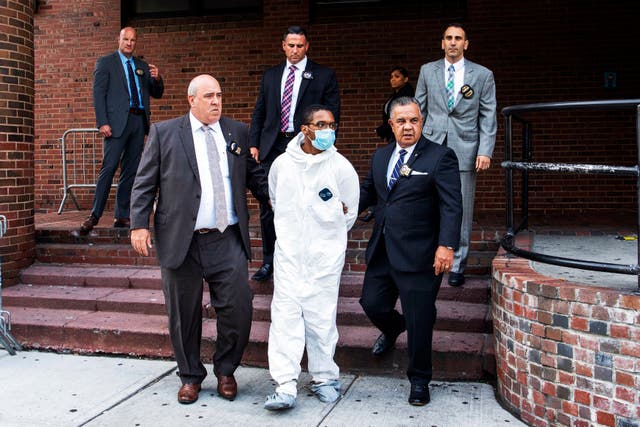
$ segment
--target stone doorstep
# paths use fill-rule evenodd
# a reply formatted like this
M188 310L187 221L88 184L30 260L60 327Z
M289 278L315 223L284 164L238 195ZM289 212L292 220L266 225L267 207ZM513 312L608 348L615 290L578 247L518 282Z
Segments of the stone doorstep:
M134 267L118 265L58 264L36 263L28 267L21 272L20 282L24 284L40 285L79 286L117 288L152 289L162 290L159 267L147 266ZM454 288L447 285L445 276L437 298L441 300L451 300L474 303L487 303L489 299L489 285L486 277L476 277L470 276L463 287ZM347 297L359 297L361 293L363 273L344 273L341 278L340 296ZM273 293L273 281L259 282L249 281L255 295Z
M163 292L159 290L113 288L102 288L67 286L45 286L17 285L4 290L3 299L6 306L55 309L62 310L79 310L158 315L166 315ZM489 305L443 300L437 302L438 314L436 329L441 330L479 332L491 332L491 324L489 320ZM356 297L341 297L338 304L337 321L339 325L371 325ZM271 295L255 295L253 303L254 309L253 318L257 321L270 321ZM203 317L208 318L215 318L215 310L209 305L209 295L206 290L203 295Z
M92 312L85 310L60 310L20 307L11 307L13 325L12 334L28 349L47 349L88 353L125 354L135 356L171 358L172 354L165 316L109 312ZM492 374L484 370L492 361L483 359L494 357L489 347L493 341L486 339L487 334L463 332L434 331L433 347L434 379L473 380L487 379ZM394 350L384 357L376 358L371 356L370 349L378 334L376 328L357 326L339 326L340 337L336 352L336 361L343 370L402 375L406 365L406 333L400 336ZM266 366L266 345L268 337L268 323L256 321L252 325L250 344L245 354L244 363L257 366ZM216 336L215 320L206 318L203 322L203 338L202 359L210 363Z

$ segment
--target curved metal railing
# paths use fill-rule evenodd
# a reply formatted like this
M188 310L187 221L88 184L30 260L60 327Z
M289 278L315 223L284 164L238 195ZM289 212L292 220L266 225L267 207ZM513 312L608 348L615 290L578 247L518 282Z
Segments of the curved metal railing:
M607 263L560 257L525 250L515 245L515 235L521 230L528 227L529 171L556 172L583 174L598 174L636 177L637 207L637 232L640 237L640 99L612 100L527 104L506 107L501 111L505 118L505 161L501 164L506 174L506 232L501 241L501 246L509 252L527 259L555 265L588 270L634 275L638 275L638 291L640 291L640 239L638 239L638 262L634 265ZM614 166L590 164L542 163L532 161L531 138L532 130L531 123L523 117L522 113L555 111L560 110L598 110L627 109L636 108L637 165L633 167ZM514 203L513 170L522 170L522 219L518 225L514 226ZM522 153L523 161L513 161L513 123L514 119L522 123Z

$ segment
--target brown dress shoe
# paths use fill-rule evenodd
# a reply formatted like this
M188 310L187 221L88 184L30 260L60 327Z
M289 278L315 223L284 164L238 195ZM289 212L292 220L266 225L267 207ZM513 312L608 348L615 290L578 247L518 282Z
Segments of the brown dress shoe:
M89 232L93 230L94 227L98 224L99 220L95 215L91 214L83 221L80 227L81 228L72 234L76 234L79 236L83 236L89 234Z
M218 382L217 391L220 396L228 400L234 400L237 394L237 384L235 379L233 375L230 376L216 375Z
M190 384L183 384L178 393L178 402L182 404L190 404L196 402L198 399L198 395L201 389L201 384L192 383Z

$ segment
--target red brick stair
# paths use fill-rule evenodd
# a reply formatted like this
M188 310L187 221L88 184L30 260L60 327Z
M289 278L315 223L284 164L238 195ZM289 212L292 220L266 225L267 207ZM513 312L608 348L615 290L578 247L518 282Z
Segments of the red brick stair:
M79 223L86 212L69 220L69 214L36 216L37 262L21 272L21 284L3 289L4 308L12 312L12 332L26 348L35 348L94 353L124 354L148 357L172 357L160 277L160 270L154 257L144 258L138 256L130 249L128 231L99 226L88 236L78 239L69 234ZM471 276L462 288L451 288L443 281L438 300L438 318L434 335L434 374L437 378L470 380L487 379L495 375L488 277L490 262L497 248L496 232L482 230L474 233L470 273L479 275ZM340 339L336 352L337 363L344 371L403 375L406 368L406 334L401 335L394 351L382 358L373 358L369 351L379 332L368 321L358 302L363 280L364 252L370 232L370 225L359 225L351 233L346 263L341 282L338 316ZM266 366L272 282L250 282L254 293L254 317L250 344L245 354L244 363L257 366ZM203 296L203 359L209 361L215 345L215 312L207 306L209 296L206 290ZM252 271L261 264L259 232L255 223L252 227L252 248L256 259L250 265Z

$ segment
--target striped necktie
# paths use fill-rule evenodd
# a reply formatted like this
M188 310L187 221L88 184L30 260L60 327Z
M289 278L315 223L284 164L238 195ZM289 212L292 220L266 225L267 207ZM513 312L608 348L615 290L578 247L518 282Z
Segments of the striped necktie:
M289 121L290 111L292 100L293 87L295 79L295 70L297 69L293 64L289 68L289 73L286 80L285 84L285 88L283 92L281 107L282 107L281 114L281 121L280 128L281 132L286 132L288 128Z
M392 189L396 182L399 177L400 170L402 166L404 163L404 157L407 152L404 148L399 151L399 157L395 165L390 178L387 187L388 192Z

